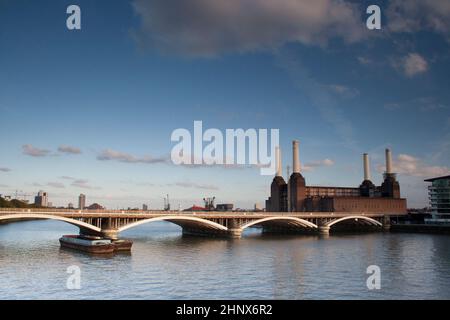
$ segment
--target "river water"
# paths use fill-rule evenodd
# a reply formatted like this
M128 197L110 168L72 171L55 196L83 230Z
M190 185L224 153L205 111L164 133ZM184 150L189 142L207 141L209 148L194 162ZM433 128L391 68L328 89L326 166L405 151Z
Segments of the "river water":
M182 237L180 228L170 223L160 222L140 226L126 231L121 236L133 239L134 243L131 254L120 254L110 257L94 257L81 253L59 248L58 238L63 234L76 234L78 229L62 222L52 221L29 221L0 225L0 299L450 299L450 236L444 235L374 233L351 235L332 235L326 238L311 236L267 236L254 229L245 232L243 238L235 240ZM377 265L380 269L380 289L368 289L366 281L369 276L366 272L369 265ZM79 266L81 290L71 290L67 289L67 279L72 275L66 272L69 266Z

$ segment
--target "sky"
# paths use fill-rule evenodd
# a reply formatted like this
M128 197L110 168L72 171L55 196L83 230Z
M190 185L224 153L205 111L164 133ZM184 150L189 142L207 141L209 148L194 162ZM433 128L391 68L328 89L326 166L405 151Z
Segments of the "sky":
M109 208L141 207L145 203L155 209L162 209L165 195L169 194L173 208L201 205L204 197L216 196L216 203L233 203L240 208L253 208L255 203L263 204L268 195L272 176L264 176L256 166L177 166L171 162L170 153L175 144L170 139L173 130L185 128L192 132L194 121L202 121L204 129L279 129L283 166L290 165L292 139L300 139L300 158L307 185L358 186L363 179L362 153L370 153L372 182L380 185L384 168L384 149L391 147L402 196L407 198L409 207L428 206L425 178L450 174L450 142L450 2L434 0L421 1L247 0L62 1L0 0L0 195L22 194L31 201L39 190L46 190L53 205L65 206L70 202L76 205L79 193L86 194L88 204L97 202ZM371 3L381 7L381 30L368 30L366 9ZM81 10L81 31L66 28L67 6L77 4Z

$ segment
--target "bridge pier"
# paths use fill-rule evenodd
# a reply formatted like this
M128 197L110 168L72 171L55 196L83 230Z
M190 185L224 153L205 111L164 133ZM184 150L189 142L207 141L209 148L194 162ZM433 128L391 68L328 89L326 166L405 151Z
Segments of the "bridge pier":
M328 226L319 226L318 229L319 235L328 235L330 232L330 227Z
M227 231L227 237L230 238L235 238L233 239L241 238L242 233L242 229L238 228L232 228Z
M118 233L119 233L117 229L102 229L101 232L101 236L105 238L113 240L117 240L118 238Z
M80 235L93 236L101 236L103 235L99 232L97 232L87 228L80 227L79 229L79 233Z
M320 220L318 224L318 231L319 235L329 235L330 231L330 226L326 225L326 222Z
M382 224L382 228L384 232L390 231L391 224L390 219L390 217L386 215L384 216L383 217Z
M79 235L94 236L101 237L113 240L117 240L118 238L119 231L116 229L108 228L110 229L101 229L100 233L95 231L80 227Z

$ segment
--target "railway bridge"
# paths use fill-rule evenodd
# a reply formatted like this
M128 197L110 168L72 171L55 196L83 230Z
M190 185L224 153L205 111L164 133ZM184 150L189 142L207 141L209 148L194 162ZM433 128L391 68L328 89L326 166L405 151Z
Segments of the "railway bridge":
M260 227L266 233L313 233L325 235L336 228L344 227L348 230L357 230L361 228L368 228L382 230L389 230L391 216L399 216L398 212L392 214L368 212L341 212L337 213L331 212L212 212L152 211L104 210L89 210L55 209L46 208L42 209L18 209L0 208L0 222L4 221L34 219L49 219L62 221L79 227L81 234L97 235L112 239L117 239L120 232L147 223L158 221L167 221L182 227L183 234L203 236L211 236L239 238L245 229L251 227Z

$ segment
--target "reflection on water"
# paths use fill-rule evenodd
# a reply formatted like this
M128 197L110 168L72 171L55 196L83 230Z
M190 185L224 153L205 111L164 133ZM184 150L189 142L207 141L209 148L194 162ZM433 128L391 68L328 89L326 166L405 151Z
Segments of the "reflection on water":
M258 230L247 230L243 238L234 240L187 237L182 237L180 228L170 223L162 222L145 225L125 231L122 236L133 239L134 243L131 254L118 254L108 257L92 256L59 248L58 238L63 234L78 233L77 228L57 221L31 221L0 225L0 299L230 299L411 299L450 299L450 236L441 235L372 233L353 235L333 235L327 238L320 238L316 236L262 236ZM368 290L366 286L366 268L373 264L381 267L381 290ZM81 290L68 290L65 285L69 274L65 272L70 265L78 265L81 269Z

